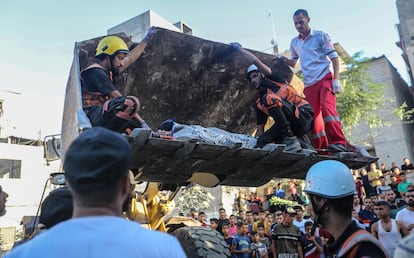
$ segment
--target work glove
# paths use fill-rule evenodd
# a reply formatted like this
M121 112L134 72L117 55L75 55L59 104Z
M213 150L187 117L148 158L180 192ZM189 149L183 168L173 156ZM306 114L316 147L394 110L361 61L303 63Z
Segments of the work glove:
M238 50L242 47L240 43L236 42L233 42L229 44L234 50Z
M150 27L147 33L142 41L148 43L156 32L159 30L154 27Z
M336 94L342 92L342 86L339 79L334 79L333 84L333 92Z

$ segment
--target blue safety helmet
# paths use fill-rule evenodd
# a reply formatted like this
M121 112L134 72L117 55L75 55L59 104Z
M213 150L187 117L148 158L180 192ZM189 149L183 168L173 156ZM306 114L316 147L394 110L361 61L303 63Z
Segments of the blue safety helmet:
M259 68L254 64L251 64L247 69L245 73L247 81L248 80L250 80L249 76L251 72L259 72Z
M356 194L356 188L354 179L351 173L349 168L344 164L338 161L334 160L326 160L318 162L311 167L308 171L306 177L304 193L305 192L309 194L326 198L331 199L337 199L348 196Z

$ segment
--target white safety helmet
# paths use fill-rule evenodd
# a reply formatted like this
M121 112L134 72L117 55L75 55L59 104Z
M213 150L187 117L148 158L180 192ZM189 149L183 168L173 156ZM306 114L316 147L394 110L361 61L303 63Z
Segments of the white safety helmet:
M337 199L351 195L356 194L356 188L354 179L351 173L349 168L344 164L338 161L334 160L327 160L318 162L311 167L308 171L306 176L305 187L304 192L314 195L330 199Z
M259 71L258 67L254 64L251 64L247 69L245 73L247 81L248 79L249 81L249 75L250 73L255 71Z

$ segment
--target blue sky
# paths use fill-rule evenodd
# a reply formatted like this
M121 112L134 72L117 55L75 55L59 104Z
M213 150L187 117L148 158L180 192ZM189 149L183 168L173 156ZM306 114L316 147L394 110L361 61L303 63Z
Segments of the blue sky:
M60 132L62 106L67 77L72 60L74 42L88 39L106 34L107 29L119 24L141 13L151 9L170 22L182 21L193 27L196 36L210 40L227 43L235 41L239 42L245 47L270 53L270 42L273 37L271 17L274 21L276 37L280 50L288 49L290 40L297 34L292 21L292 13L299 8L308 9L311 19L310 27L328 32L334 42L338 42L351 54L361 50L368 57L387 56L403 77L407 77L400 50L395 46L398 36L395 26L398 22L398 18L395 1L389 0L362 0L334 1L322 0L314 1L306 0L284 1L280 0L246 1L221 0L199 1L178 0L174 1L160 0L145 1L129 0L115 1L99 0L63 0L57 1L53 0L0 0L0 48L3 52L0 58L0 90L11 90L21 92L24 96L49 104L39 110L25 109L25 119L29 117L34 120L30 130L56 133ZM48 112L48 118L44 122L40 119L42 112ZM16 120L24 114L16 114ZM27 112L36 112L27 116ZM268 17L269 10L273 16Z

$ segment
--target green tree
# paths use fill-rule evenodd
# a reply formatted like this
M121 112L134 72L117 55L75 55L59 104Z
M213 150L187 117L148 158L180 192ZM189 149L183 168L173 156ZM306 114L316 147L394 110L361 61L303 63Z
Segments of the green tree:
M340 116L343 127L344 133L348 135L350 134L352 127L358 125L362 117L368 124L372 128L380 126L389 125L389 122L382 119L378 116L378 113L374 111L385 107L387 102L391 102L392 100L384 96L384 92L386 85L373 83L368 74L368 63L369 59L362 57L362 52L358 52L350 58L342 59L347 66L347 69L341 75L343 88L343 92L337 95L337 109Z
M414 123L414 108L411 109L409 108L407 103L405 101L401 106L393 111L394 114L397 115L398 118L406 123Z

